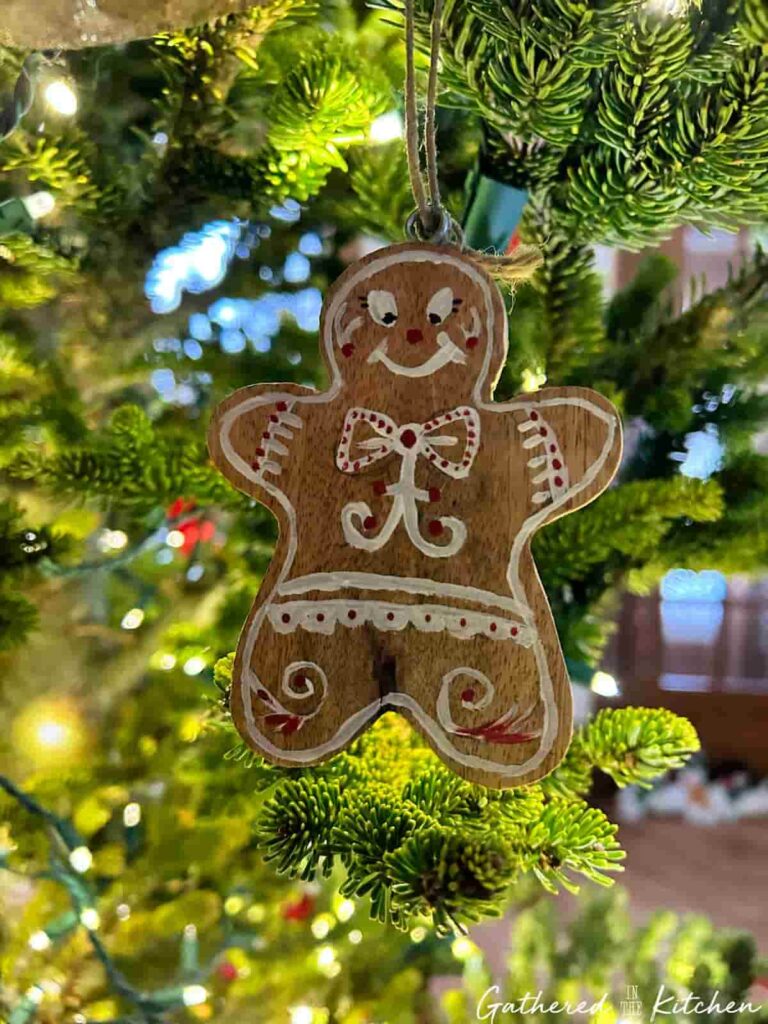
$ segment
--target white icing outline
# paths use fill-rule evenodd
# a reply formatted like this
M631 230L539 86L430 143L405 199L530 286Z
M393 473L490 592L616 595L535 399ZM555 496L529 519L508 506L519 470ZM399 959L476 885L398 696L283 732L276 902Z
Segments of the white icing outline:
M419 455L425 458L435 467L455 479L465 478L469 473L480 445L480 419L475 409L465 406L456 407L423 423L409 423L399 426L387 415L371 409L355 406L346 412L336 456L336 467L349 475L361 472L380 459L395 452L401 459L400 474L397 482L387 486L384 493L393 499L384 524L377 533L364 532L366 520L375 519L369 505L364 501L349 502L341 511L342 531L346 541L353 547L371 552L379 550L387 544L402 520L409 538L416 548L429 557L440 558L451 557L460 550L466 539L466 525L456 517L437 517L443 530L449 530L449 541L435 545L420 533L417 502L430 502L430 491L416 486L415 473ZM449 424L459 424L466 429L467 436L461 456L455 461L441 457L435 448L454 445L459 439L451 435L434 435L434 431ZM366 424L378 436L359 442L355 442L355 428ZM407 447L401 438L409 431L415 440ZM370 452L357 458L354 453L355 448L362 448Z
M454 606L438 604L405 604L401 602L343 598L334 599L294 600L271 604L268 614L268 619L274 631L280 634L291 634L300 628L309 632L332 635L337 625L354 630L370 622L381 631L401 631L410 626L420 632L446 632L455 638L468 639L479 635L498 641L509 641L528 648L533 644L536 634L535 629L519 620Z
M453 363L465 364L467 360L467 356L451 339L446 331L440 331L436 338L437 348L428 359L419 364L413 365L402 364L390 358L387 353L389 339L384 338L368 357L367 363L372 364L379 362L395 375L411 378L419 378L431 375L446 365Z
M514 400L503 404L483 400L483 392L489 373L497 334L491 285L476 268L451 254L416 248L386 254L359 267L336 293L325 312L323 342L332 381L327 391L298 396L280 391L262 393L238 404L223 415L220 425L220 449L234 469L247 480L258 484L283 508L288 522L287 554L272 590L253 616L247 632L241 660L242 672L240 686L252 692L262 685L249 666L258 634L276 593L285 584L297 551L297 524L295 510L286 494L251 468L235 451L229 436L234 420L258 407L282 401L295 405L327 404L337 397L342 387L342 377L336 357L334 336L339 336L340 319L347 307L346 298L362 280L401 262L445 264L455 267L477 285L485 299L487 340L483 361L472 391L472 404L485 411L499 413L573 405L587 410L607 425L606 439L598 457L591 463L583 477L543 508L527 517L513 543L506 576L514 601L529 609L519 570L520 557L531 535L552 513L593 483L611 454L618 426L617 417L594 403L579 397ZM250 699L242 699L246 726L257 745L268 755L300 764L318 761L346 745L369 719L388 706L407 709L445 757L466 766L511 779L534 771L549 755L558 733L558 712L554 697L553 686L542 641L538 636L532 646L537 665L544 713L541 742L536 752L521 764L505 764L460 751L434 719L407 693L389 692L349 716L330 739L310 749L288 751L271 743L257 727ZM499 332L506 338L507 320L503 310ZM436 591L452 585L434 583ZM525 440L522 447L533 447ZM334 573L315 575L333 577ZM352 323L345 333L351 333Z

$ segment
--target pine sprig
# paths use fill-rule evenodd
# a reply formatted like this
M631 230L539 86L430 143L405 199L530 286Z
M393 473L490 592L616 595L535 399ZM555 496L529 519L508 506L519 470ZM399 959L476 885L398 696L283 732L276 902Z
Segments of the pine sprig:
M575 890L578 875L605 885L623 857L614 827L601 812L582 802L596 766L622 783L645 783L682 763L698 747L694 730L683 718L653 709L605 710L578 732L563 766L542 784L496 792L461 780L445 768L400 718L389 713L339 757L315 769L271 769L277 785L256 821L256 839L281 872L306 879L330 872L336 860L347 872L341 890L344 895L370 898L372 917L406 929L416 917L430 916L439 932L500 912L510 886L530 874L551 892L560 886Z

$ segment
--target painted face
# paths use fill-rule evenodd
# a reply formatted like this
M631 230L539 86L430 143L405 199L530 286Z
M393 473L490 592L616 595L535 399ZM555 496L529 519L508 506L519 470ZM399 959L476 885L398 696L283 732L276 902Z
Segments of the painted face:
M400 248L384 252L348 275L334 301L333 352L342 377L347 380L375 374L384 386L395 381L433 381L443 388L463 382L464 388L490 370L490 348L494 342L492 287L476 267L454 250L441 251Z

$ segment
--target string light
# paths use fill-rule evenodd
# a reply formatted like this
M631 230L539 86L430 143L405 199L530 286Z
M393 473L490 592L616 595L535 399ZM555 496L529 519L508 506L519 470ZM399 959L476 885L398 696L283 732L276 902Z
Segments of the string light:
M85 745L86 736L81 717L75 704L66 698L40 698L31 702L25 707L12 726L14 745L20 753L34 761L40 766L49 767L69 762L76 757Z
M337 917L339 921L344 922L348 921L354 913L356 908L354 902L349 899L343 899L338 905L335 911Z
M77 96L71 85L65 79L56 79L48 84L43 92L45 101L55 112L64 116L73 116L78 108Z
M453 956L459 960L466 960L476 952L477 947L470 939L465 936L459 936L452 942L451 949Z
M416 926L411 930L410 935L411 940L415 943L420 943L427 937L427 930L421 926Z
M144 620L145 614L142 608L134 607L125 613L121 621L121 628L128 630L134 630L140 627Z
M324 914L315 918L311 925L311 931L315 938L322 939L326 937L330 932L331 924L328 919L329 915Z
M349 932L348 938L351 943L357 945L362 941L363 933L359 929L355 929Z
M172 548L181 548L185 542L185 537L182 531L178 530L170 530L166 537L166 544Z
M70 863L74 870L81 874L87 872L93 864L93 856L90 850L83 845L72 850L69 856Z
M300 1005L290 1009L290 1018L291 1024L312 1024L314 1017L314 1013L311 1007L304 1005Z
M521 385L521 390L526 393L532 393L539 390L547 382L547 376L544 372L527 368L523 370Z
M46 932L42 930L38 930L31 935L28 941L29 947L33 950L39 952L43 951L49 948L51 944L50 938Z
M208 991L204 986L197 984L193 984L184 987L182 993L182 1001L186 1007L191 1007L200 1005L206 1002L208 998Z
M200 674L205 669L206 665L205 659L199 656L192 656L184 662L183 669L184 675L193 676Z
M94 931L99 928L101 921L98 911L92 907L85 907L80 914L80 921L85 928L90 931Z
M617 680L609 673L602 671L596 671L593 676L590 685L590 689L596 694L608 698L612 698L618 696L620 692Z
M123 823L126 828L132 828L137 826L141 820L141 807L139 803L135 802L131 802L126 805L123 811Z
M395 110L383 114L374 119L369 130L369 140L375 144L383 144L403 137L403 121L399 112Z

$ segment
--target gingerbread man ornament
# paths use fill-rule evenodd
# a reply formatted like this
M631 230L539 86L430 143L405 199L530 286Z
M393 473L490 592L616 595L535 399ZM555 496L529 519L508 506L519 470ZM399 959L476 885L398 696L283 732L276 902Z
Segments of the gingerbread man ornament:
M345 270L325 301L320 333L331 386L323 392L293 384L259 384L239 390L220 405L210 426L209 447L216 464L233 484L268 507L280 521L278 546L239 641L230 702L237 726L247 743L275 763L297 767L320 762L342 749L383 711L396 708L421 732L437 754L462 776L488 786L504 787L533 782L556 767L571 735L571 689L552 616L530 552L531 537L540 526L593 500L610 483L621 453L621 422L609 401L585 387L550 388L494 404L492 389L507 355L507 326L504 306L496 286L481 268L458 249L407 242L378 251Z

